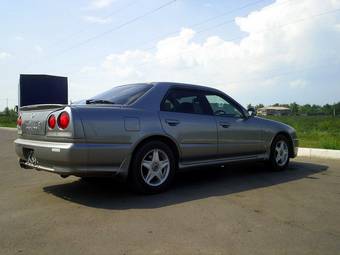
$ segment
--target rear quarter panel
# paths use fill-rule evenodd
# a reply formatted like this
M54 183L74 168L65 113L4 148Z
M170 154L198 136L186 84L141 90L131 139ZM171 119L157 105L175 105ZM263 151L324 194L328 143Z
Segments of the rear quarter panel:
M132 151L136 144L144 138L154 134L160 134L162 130L157 111L149 111L140 109L99 106L84 106L77 109L79 115L83 125L85 139L88 146L93 147L89 149L88 162L89 165L120 165L131 156Z

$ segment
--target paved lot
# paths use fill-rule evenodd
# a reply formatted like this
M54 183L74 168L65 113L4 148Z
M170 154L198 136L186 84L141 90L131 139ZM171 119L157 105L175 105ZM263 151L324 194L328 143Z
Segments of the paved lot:
M0 254L141 254L340 254L340 161L312 161L300 159L294 160L287 171L274 173L264 169L263 165L249 166L236 166L224 168L208 168L178 175L173 188L166 193L150 196L141 196L132 194L121 184L112 181L87 184L74 177L63 179L56 175L30 170L22 170L17 165L12 143L15 136L14 131L0 130Z

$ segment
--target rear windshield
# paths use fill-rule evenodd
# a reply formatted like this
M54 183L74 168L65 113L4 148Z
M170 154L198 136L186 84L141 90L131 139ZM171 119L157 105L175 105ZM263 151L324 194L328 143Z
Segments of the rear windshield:
M105 92L95 96L90 99L93 100L105 100L110 101L115 104L128 105L133 103L139 98L145 94L148 90L152 88L153 85L149 84L135 84L131 85L126 85L115 87Z

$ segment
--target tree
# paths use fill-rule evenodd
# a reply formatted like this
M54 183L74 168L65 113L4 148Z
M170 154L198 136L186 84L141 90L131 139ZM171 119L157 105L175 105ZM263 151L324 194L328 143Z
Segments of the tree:
M334 110L334 114L333 112L334 116L335 116L340 114L340 102L339 102L335 104L334 105L334 109L333 107Z
M327 115L333 115L333 106L328 104L325 104L322 108L322 112Z
M308 114L307 115L311 114L312 110L312 108L310 104L306 104L301 106L300 107L299 111L304 114Z
M247 107L247 109L254 108L251 104L248 104Z
M272 105L275 106L279 106L288 107L293 115L300 115L298 114L307 115L326 115L331 116L329 115L336 116L340 116L340 102L335 103L331 105L330 104L320 105L313 104L313 105L310 104L300 105L295 102L289 104L282 104L276 103ZM263 104L259 104L254 107L256 110L263 107L265 106ZM247 108L252 107L253 107L252 104L248 104Z
M289 107L292 113L292 114L297 115L299 112L299 105L295 102L294 102L290 104Z
M4 111L4 113L7 117L8 116L10 115L10 111L8 107L6 107Z

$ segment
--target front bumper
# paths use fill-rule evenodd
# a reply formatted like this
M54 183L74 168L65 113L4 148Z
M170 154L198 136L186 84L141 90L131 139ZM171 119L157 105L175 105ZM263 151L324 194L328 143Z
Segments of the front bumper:
M20 166L24 168L33 168L33 169L46 171L66 176L72 175L79 176L99 176L105 174L112 174L114 175L127 173L127 160L129 153L129 146L125 145L105 144L97 144L57 142L30 140L18 138L14 141L16 154L18 155Z
M298 151L299 141L300 140L296 139L291 140L293 141L293 153L292 157L294 158L297 157Z

